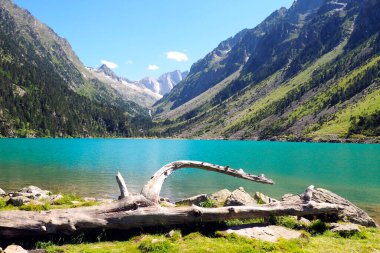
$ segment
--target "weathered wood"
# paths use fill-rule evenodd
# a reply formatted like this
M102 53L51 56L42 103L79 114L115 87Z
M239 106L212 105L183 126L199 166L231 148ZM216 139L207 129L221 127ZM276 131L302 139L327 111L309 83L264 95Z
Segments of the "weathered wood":
M107 227L107 220L105 217L110 216L127 211L132 211L142 207L148 207L157 208L156 204L148 200L144 197L140 195L130 196L125 199L115 202L99 206L83 207L79 208L59 209L47 211L0 211L0 238L8 238L21 237L29 235L70 234L78 230L85 230ZM123 219L121 215L119 219Z
M235 219L289 215L299 216L326 213L337 213L341 211L341 207L335 204L331 204L310 202L306 204L298 204L280 203L268 205L256 206L245 206L210 208L203 208L195 206L187 207L166 208L157 205L147 200L142 196L131 196L126 200L105 206L36 212L18 211L6 211L0 212L0 238L12 238L32 235L37 236L56 234L71 234L75 232L87 231L93 229L115 229L126 230L136 228L158 226L170 226L199 223L205 223Z
M231 168L227 166L221 166L208 163L204 162L183 160L170 163L164 166L156 172L143 188L141 192L146 198L154 202L158 203L159 199L159 195L163 184L166 178L172 173L176 170L184 168L193 168L216 172L226 174L230 176L236 177L248 180L265 184L275 184L271 179L268 179L262 174L258 176L246 173L245 173L243 169L236 170Z
M129 196L129 192L127 188L126 184L120 172L118 172L116 176L116 180L120 190L120 194L119 199L122 199L128 196Z
M143 227L172 226L199 223L206 223L236 219L289 215L298 216L342 213L345 206L332 203L319 203L313 200L306 202L299 197L294 200L280 201L264 205L235 206L214 208L204 208L196 206L186 207L175 207L171 208L163 207L158 204L159 195L162 185L167 177L175 170L183 168L195 168L218 172L232 176L267 184L273 184L273 180L267 179L264 175L258 176L245 173L242 169L236 170L226 167L201 162L189 161L178 161L166 165L156 172L149 182L143 188L140 195L130 195L120 172L116 177L121 193L119 201L98 206L35 212L19 211L0 211L0 238L10 239L28 236L40 236L60 234L72 234L76 232L84 232L94 230L108 230L113 229L126 230Z

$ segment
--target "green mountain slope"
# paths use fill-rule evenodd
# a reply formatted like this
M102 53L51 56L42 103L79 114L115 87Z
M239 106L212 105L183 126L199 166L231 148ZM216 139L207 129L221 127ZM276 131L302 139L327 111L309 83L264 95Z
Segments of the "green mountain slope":
M188 87L203 87L205 91L189 96L182 95L178 88L156 103L156 119L162 123L152 131L152 135L172 135L186 137L245 139L331 139L379 136L379 113L380 109L379 94L380 11L380 3L376 1L333 0L319 1L297 0L289 10L283 8L273 14L257 27L243 32L243 36L224 55L225 64L220 64L214 74L212 84L203 82L203 71L192 67L188 78L178 85L184 93ZM234 65L236 57L239 53L246 56L244 63L238 61L235 68L230 71L229 66ZM209 55L198 62L205 62L215 66ZM192 77L197 76L198 80L194 85ZM218 71L224 74L219 76Z
M138 128L145 124L149 124L147 117L147 110L130 101L123 100L118 93L92 76L79 60L66 40L59 37L49 28L34 18L30 13L14 5L10 0L0 0L0 135L5 136L96 136L113 135L130 136L136 134ZM140 119L136 119L131 116L142 115Z

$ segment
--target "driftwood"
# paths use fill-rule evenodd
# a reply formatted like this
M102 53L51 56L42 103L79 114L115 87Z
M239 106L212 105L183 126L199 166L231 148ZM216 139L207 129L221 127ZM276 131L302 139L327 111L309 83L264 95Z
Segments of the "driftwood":
M162 186L165 180L170 174L176 170L184 168L195 168L204 170L217 172L244 179L261 183L266 184L275 184L271 179L267 179L264 175L258 176L246 173L245 173L243 169L238 169L240 170L233 169L228 166L221 166L203 162L191 161L177 161L168 164L163 167L157 171L143 188L141 194L145 196L148 199L157 203L159 199L159 195Z
M304 203L278 202L265 205L240 206L213 208L204 208L196 206L167 208L159 205L159 194L164 181L174 170L187 167L196 168L214 171L257 182L269 184L273 184L273 181L262 176L257 176L245 173L242 169L236 170L226 167L206 163L190 161L179 161L168 164L160 169L143 188L140 195L130 195L122 177L118 172L117 180L121 193L120 200L116 202L98 206L35 212L21 211L0 211L0 238L18 238L28 236L39 236L59 234L72 234L76 232L83 232L95 229L114 229L125 230L144 227L167 226L223 221L230 219L239 219L285 215L295 215L299 216L326 213L338 213L342 211L341 206L333 204L310 202Z

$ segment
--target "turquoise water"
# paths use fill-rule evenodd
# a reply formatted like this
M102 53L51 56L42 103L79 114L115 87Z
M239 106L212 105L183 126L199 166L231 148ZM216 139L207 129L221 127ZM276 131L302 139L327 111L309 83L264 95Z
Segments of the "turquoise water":
M122 173L131 192L139 192L144 183L162 166L172 161L184 159L205 161L222 165L228 165L233 168L244 168L246 172L257 174L263 173L277 183L273 186L264 185L210 172L188 169L175 172L165 183L161 194L174 200L199 193L211 193L223 188L234 189L242 185L249 193L260 191L277 198L286 193L301 193L308 186L313 184L317 187L327 188L347 198L351 201L372 210L375 214L380 212L380 145L264 142L242 141L159 140L123 139L0 139L0 188L7 190L15 190L27 185L35 185L45 189L69 193L76 192L86 196L117 197L118 190L114 177L118 170Z

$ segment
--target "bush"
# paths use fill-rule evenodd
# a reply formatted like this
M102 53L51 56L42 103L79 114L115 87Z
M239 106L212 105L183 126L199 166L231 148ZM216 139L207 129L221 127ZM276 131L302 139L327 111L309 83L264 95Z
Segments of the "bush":
M314 221L309 225L308 230L312 235L321 234L322 234L328 229L327 225L323 222L319 220L315 220L317 221Z

